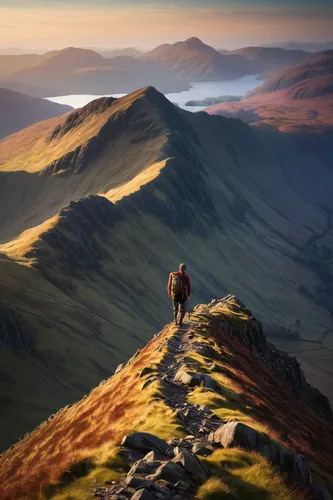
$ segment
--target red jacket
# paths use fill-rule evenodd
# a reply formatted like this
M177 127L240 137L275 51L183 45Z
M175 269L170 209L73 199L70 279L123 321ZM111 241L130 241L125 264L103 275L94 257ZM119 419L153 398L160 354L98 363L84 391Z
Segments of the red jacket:
M170 273L168 284L168 296L171 296L171 291L173 276L178 275L182 275L183 279L184 289L184 291L189 298L191 295L191 284L189 275L186 273L182 273L178 271L179 272L174 272Z

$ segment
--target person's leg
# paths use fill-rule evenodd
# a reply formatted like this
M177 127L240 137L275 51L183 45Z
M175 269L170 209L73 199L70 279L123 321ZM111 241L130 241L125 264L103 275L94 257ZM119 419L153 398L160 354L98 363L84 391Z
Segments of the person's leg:
M185 303L187 301L183 300L182 300L179 305L180 311L180 318L179 325L182 326L183 320L186 312Z
M173 300L174 319L174 321L177 326L178 322L177 319L178 315L178 311L179 305L178 299L177 301L175 297Z

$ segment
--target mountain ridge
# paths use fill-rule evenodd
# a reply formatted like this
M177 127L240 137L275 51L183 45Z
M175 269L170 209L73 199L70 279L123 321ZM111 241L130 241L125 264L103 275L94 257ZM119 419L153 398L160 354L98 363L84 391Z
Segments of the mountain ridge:
M330 461L329 444L333 438L331 409L326 399L317 400L313 408L306 403L307 386L296 362L295 379L290 376L290 367L295 362L269 345L262 333L261 325L233 295L206 305L198 305L183 329L168 325L126 363L119 366L111 378L102 382L79 402L62 409L0 456L0 477L4 487L1 498L7 500L14 496L18 500L28 494L31 499L48 497L60 500L65 494L75 498L88 498L95 492L103 499L121 485L123 492L135 493L135 488L148 488L153 495L162 486L161 479L168 479L168 489L163 491L168 499L180 478L188 482L183 491L197 491L199 498L206 499L211 484L210 473L214 473L220 479L215 488L222 489L225 478L223 468L234 474L226 461L221 470L214 467L214 457L222 457L219 448L223 443L225 460L241 452L249 454L255 460L247 463L248 471L241 490L244 495L253 488L254 466L259 467L267 482L261 486L266 493L272 483L275 489L272 498L297 500L296 488L313 498L330 498L329 492L333 486L333 479L329 470ZM179 469L162 472L172 458L178 456L179 446L192 451L205 471L194 479L184 461L181 475ZM149 450L154 450L156 463L143 469ZM230 495L240 487L237 475L228 483ZM277 403L277 395L289 406L287 415ZM227 440L223 432L238 428ZM52 469L43 458L44 454L52 458ZM321 408L328 411L327 420L320 415ZM300 400L291 393L293 387L299 392ZM39 448L44 443L37 459L33 451ZM273 463L277 476L269 475ZM262 462L253 455L254 451L264 458ZM274 364L266 366L267 354ZM150 483L144 481L148 472ZM71 454L62 452L70 447ZM24 453L25 461L18 459Z
M0 259L2 290L4 298L35 340L35 349L18 359L9 347L3 349L2 370L13 378L3 388L8 397L2 416L8 432L0 437L7 446L15 439L58 408L75 400L105 376L105 366L113 368L140 347L168 319L170 312L165 293L166 278L179 260L185 260L194 276L193 303L203 302L232 289L253 309L257 309L265 326L275 324L286 329L300 317L302 339L317 341L330 327L330 285L323 279L322 270L330 267L330 260L313 252L313 244L328 243L332 237L326 212L331 206L329 157L312 156L288 137L269 131L258 131L241 122L203 113L194 114L178 109L156 90L148 88L113 102L103 100L92 105L83 122L50 142L48 138L60 121L54 118L45 128L43 136L36 134L36 126L1 143L0 152L9 156L18 169L22 142L32 155L37 142L44 155L38 167L33 156L34 172L10 171L0 172L2 208ZM103 156L93 155L83 170L70 168L61 174L42 172L50 158L52 142L66 140L72 147L79 135L81 143L98 133L107 122ZM32 384L36 395L25 403L29 420L13 421L12 416L22 393L29 395ZM328 333L322 345L329 348L333 337ZM27 157L21 164L30 169ZM314 385L320 385L320 379L313 377ZM85 137L82 127L86 127L90 134Z

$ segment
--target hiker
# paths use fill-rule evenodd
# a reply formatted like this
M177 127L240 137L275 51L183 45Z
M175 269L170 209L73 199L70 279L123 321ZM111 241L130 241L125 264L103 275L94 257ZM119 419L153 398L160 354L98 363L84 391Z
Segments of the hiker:
M183 262L179 267L179 272L172 272L169 277L168 286L168 298L172 297L174 314L174 321L177 326L178 324L178 310L180 313L179 326L182 327L182 325L186 310L185 305L186 301L190 299L191 293L191 287L190 278L186 271L186 266Z

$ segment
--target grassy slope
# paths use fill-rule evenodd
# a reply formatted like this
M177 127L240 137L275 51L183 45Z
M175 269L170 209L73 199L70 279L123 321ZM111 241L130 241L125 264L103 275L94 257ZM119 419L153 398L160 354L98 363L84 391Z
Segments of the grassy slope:
M300 283L314 290L318 283L316 275L297 260L299 249L312 235L325 227L326 217L318 203L329 202L331 174L322 163L310 160L285 138L253 131L240 123L202 114L193 115L176 109L158 94L151 91L121 101L126 109L137 105L129 119L126 112L110 117L117 125L123 116L123 131L120 143L110 138L103 153L81 173L58 177L19 172L2 173L11 188L3 204L4 214L11 215L3 234L18 234L18 228L27 229L36 217L40 223L73 198L99 190L108 194L111 186L113 200L132 191L114 207L103 198L89 199L71 208L45 226L3 245L0 250L11 256L0 259L3 297L27 327L30 349L9 345L2 350L2 370L8 379L3 385L4 403L2 440L5 446L59 407L76 399L114 369L117 364L145 343L154 330L164 324L170 314L170 305L166 299L166 280L169 272L181 261L187 261L194 281L193 302L206 300L230 290L236 293L267 322L288 325L301 317L305 337L315 338L330 327L330 317L325 309L297 291ZM137 128L137 113L147 118L147 128ZM12 137L11 141L32 140L26 132ZM24 416L19 411L24 394L28 394ZM134 179L138 179L129 190L123 179ZM155 161L171 158L161 170ZM110 158L117 158L110 178ZM143 170L151 181L144 186ZM124 158L120 156L125 141L127 146ZM114 221L110 226L104 222L109 218ZM28 180L23 184L20 180L21 175ZM152 126L158 131L149 135Z
M70 484L53 491L52 498L57 500L74 499L90 499L93 488L104 484L106 480L119 479L127 472L126 465L122 460L119 446L122 436L132 430L149 431L163 438L187 435L182 422L163 400L171 389L157 381L140 391L143 381L139 374L143 367L149 366L162 376L175 354L166 345L166 341L172 339L177 330L169 325L117 374L92 391L89 396L73 406L63 410L24 439L0 458L0 478L2 486L1 500L17 499L43 500L46 486L57 483L63 472L89 457L94 465L86 476ZM245 322L250 319L238 311L234 303L231 309L217 304L210 314L194 313L190 327L194 335L193 352L189 349L186 354L186 365L192 370L208 374L220 384L221 395L197 386L188 395L188 402L209 406L219 417L236 419L249 425L303 454L314 475L314 480L326 484L332 491L333 481L330 468L333 427L293 397L287 383L278 379L251 353L222 328L221 319L227 320L235 332L244 332ZM228 493L233 498L257 498L276 500L288 498L296 500L298 495L287 489L280 477L267 461L258 455L236 449L217 451L205 461L214 474L199 490L198 497L204 500ZM197 342L210 347L214 359L197 354L194 347ZM290 442L284 441L287 435Z
M247 122L259 126L268 126L284 132L307 131L324 131L333 127L333 99L332 95L333 87L333 51L328 51L322 54L317 54L295 66L290 68L284 68L273 74L265 83L248 93L244 100L238 103L223 103L207 108L209 113L242 119Z

